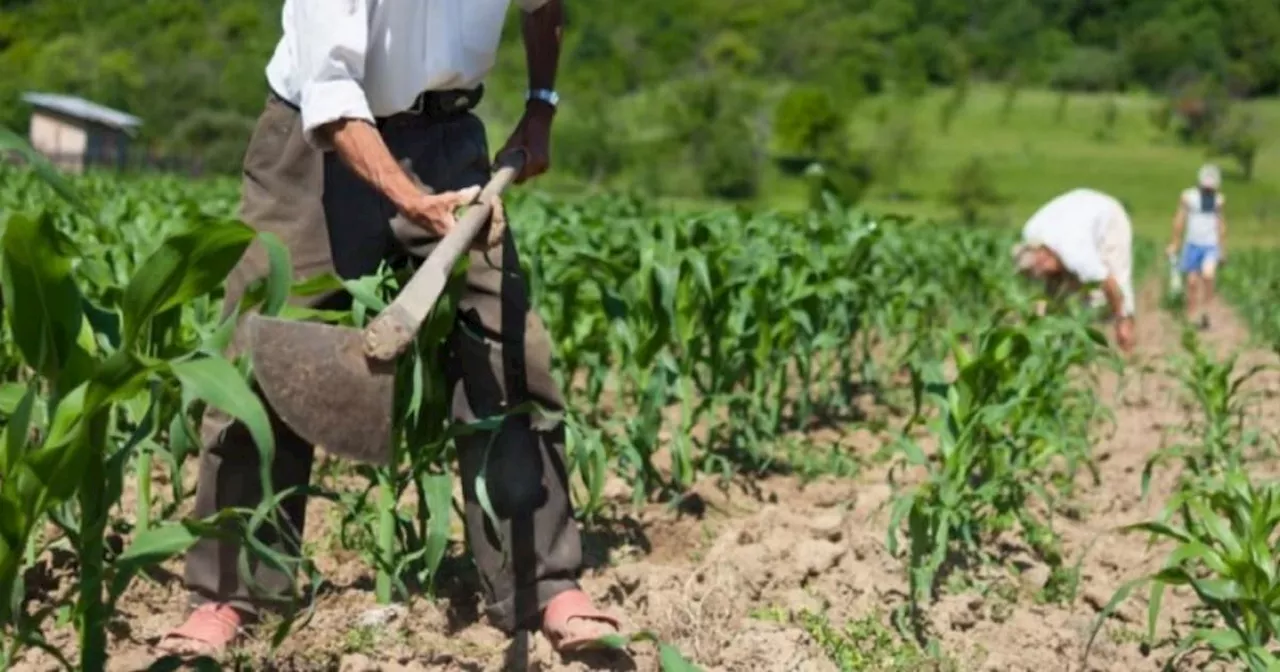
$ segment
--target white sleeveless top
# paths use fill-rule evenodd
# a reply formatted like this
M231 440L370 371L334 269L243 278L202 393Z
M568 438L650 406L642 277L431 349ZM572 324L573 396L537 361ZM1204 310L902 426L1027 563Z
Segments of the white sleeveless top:
M1199 189L1193 187L1183 191L1181 198L1182 203L1187 210L1185 243L1201 246L1218 246L1218 231L1219 211L1226 199L1220 191L1215 194L1216 199L1211 209L1206 210L1203 205Z

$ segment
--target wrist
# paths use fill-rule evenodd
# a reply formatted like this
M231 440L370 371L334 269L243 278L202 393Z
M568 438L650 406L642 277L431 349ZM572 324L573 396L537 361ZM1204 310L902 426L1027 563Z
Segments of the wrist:
M526 93L526 113L542 114L549 117L554 115L559 103L559 94L550 86L531 86Z
M549 121L555 118L556 108L542 101L534 100L526 101L525 112L525 117L533 117Z

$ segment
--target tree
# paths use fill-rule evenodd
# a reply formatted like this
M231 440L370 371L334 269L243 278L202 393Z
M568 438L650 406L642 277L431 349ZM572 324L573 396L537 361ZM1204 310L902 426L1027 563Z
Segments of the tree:
M847 145L846 129L848 121L844 110L838 107L830 94L824 89L801 85L789 91L779 104L775 114L773 132L779 148L783 153L803 157L812 158L834 151L842 151Z
M672 139L694 165L704 194L712 197L740 200L753 198L759 190L762 156L760 140L748 121L758 102L749 90L713 75L687 80L676 87L676 96L668 101L666 118Z
M1256 158L1262 142L1262 135L1255 117L1252 113L1247 111L1236 115L1228 122L1222 125L1215 133L1209 148L1210 156L1226 156L1236 161L1240 168L1244 179L1249 182L1253 177Z

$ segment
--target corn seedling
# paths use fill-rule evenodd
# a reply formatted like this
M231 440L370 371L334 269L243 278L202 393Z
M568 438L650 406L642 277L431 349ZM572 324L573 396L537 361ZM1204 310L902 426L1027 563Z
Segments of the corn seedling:
M639 500L680 494L703 476L793 468L809 474L850 472L858 461L836 449L814 453L790 433L820 422L859 420L857 398L867 390L882 404L896 404L904 365L937 380L954 333L982 329L990 305L1019 305L1024 298L1007 265L1007 235L1001 231L961 230L890 218L878 219L834 205L804 214L725 212L685 216L656 209L638 199L610 197L563 203L517 191L508 200L531 298L549 328L556 371L565 394L566 463L583 517L603 515L605 481L620 476ZM211 522L180 519L192 495L183 473L201 446L197 423L208 406L260 419L245 363L219 357L233 332L219 311L221 277L254 236L235 220L239 195L233 184L152 178L132 183L94 174L63 180L38 162L36 171L0 165L0 235L14 250L3 259L6 289L0 296L0 422L8 449L0 491L19 511L3 517L5 552L6 643L39 645L56 609L21 590L20 577L57 546L87 558L69 618L86 639L75 655L94 656L86 670L106 659L103 625L110 616L114 579L179 554L200 534L244 535L246 557L305 570L313 588L322 580L307 557L274 556L253 531L274 521L275 491L256 512L227 512ZM386 602L435 584L449 536L454 443L462 434L499 426L501 417L462 427L449 424L436 354L456 321L450 299L441 304L398 377L394 466L382 470L342 467L365 480L354 492L309 491L340 502L344 536L373 567L378 601ZM266 239L272 262L272 274L239 308L358 326L404 280L385 273L344 283L330 277L292 284L287 251ZM352 310L336 313L298 308L286 299L337 288L356 297ZM131 485L138 496L136 510L118 510L119 492ZM50 462L56 454L102 456L64 467ZM495 488L482 479L465 485L483 499ZM59 301L32 301L32 287L55 292ZM1060 355L1043 350L1047 368L1061 368ZM173 544L134 558L158 538Z
M63 605L41 605L29 612L22 570L40 556L47 539L39 532L46 518L56 524L76 558L79 579L69 613L78 636L76 669L99 671L106 666L106 627L116 602L138 574L191 546L200 536L222 533L221 519L151 522L147 513L129 544L117 553L107 546L111 510L120 501L130 460L139 445L157 435L193 403L209 404L246 423L265 456L274 450L266 414L235 364L216 355L217 330L202 336L181 328L185 304L214 291L255 235L251 229L234 221L194 218L187 228L165 239L140 265L109 307L92 304L81 291L75 277L76 259L84 256L48 214L17 212L8 214L0 244L0 277L6 326L21 360L17 384L22 390L20 401L4 417L0 459L0 623L7 632L3 663L12 663L20 646L39 646L70 668L69 658L43 641L40 624ZM219 519L239 513L227 510Z
M1229 301L1243 319L1247 322L1254 337L1273 349L1280 350L1280 311L1275 311L1275 297L1280 295L1280 265L1272 249L1261 247L1251 249L1231 250L1229 263L1222 267L1216 280L1219 296Z
M1173 644L1175 659L1194 650L1208 650L1212 658L1258 672L1280 668L1277 646L1280 625L1280 568L1276 565L1280 552L1277 531L1280 520L1280 488L1273 483L1255 485L1237 465L1199 483L1197 487L1177 493L1168 508L1182 512L1180 524L1157 520L1122 528L1175 544L1160 571L1126 584L1115 593L1094 624L1090 645L1106 618L1138 587L1150 585L1147 643L1154 646L1156 624L1160 615L1163 596L1169 588L1189 587L1217 618L1215 622L1196 628Z
M1067 318L1042 318L1023 325L1007 324L1000 313L974 337L972 350L954 340L953 351L958 373L950 385L934 387L931 393L942 409L934 432L938 441L937 456L931 459L911 440L902 441L902 456L890 478L903 466L925 470L923 483L894 493L887 542L890 552L898 553L898 536L904 524L908 538L909 606L912 625L919 637L922 611L932 599L939 573L949 561L964 564L987 557L981 545L1000 532L1018 527L1032 551L1056 570L1063 562L1050 521L1058 497L1069 489L1078 468L1091 466L1087 433L1096 414L1094 397L1071 381L1073 372L1084 367L1106 341L1095 331ZM917 399L926 393L924 382L917 379Z
M1241 466L1247 457L1247 451L1261 442L1260 433L1245 426L1250 409L1254 407L1258 394L1247 389L1246 385L1258 375L1271 367L1264 365L1255 365L1243 371L1238 370L1238 352L1218 360L1206 351L1194 331L1186 329L1183 333L1182 343L1185 355L1175 366L1176 375L1191 401L1193 411L1185 428L1193 440L1158 451L1148 461L1142 473L1142 493L1147 495L1154 470L1162 464L1175 460L1182 464L1182 487L1194 487L1192 482L1217 476L1224 470Z

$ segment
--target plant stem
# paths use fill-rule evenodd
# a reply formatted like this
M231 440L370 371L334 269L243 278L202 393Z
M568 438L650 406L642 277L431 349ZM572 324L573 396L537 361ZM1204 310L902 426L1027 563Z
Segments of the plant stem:
M378 469L379 500L377 545L379 556L379 565L376 579L375 590L377 602L384 605L391 603L393 582L391 574L395 552L396 508L394 477L388 468Z
M136 506L136 532L140 534L148 530L150 526L152 495L151 485L152 453L151 449L143 445L140 450L136 466L137 491L138 499Z
M90 428L83 440L90 444L82 451L88 459L78 496L81 513L81 524L78 553L80 568L79 597L77 607L77 626L80 642L80 672L101 672L106 668L107 654L106 623L107 617L103 596L105 553L105 533L108 520L109 508L104 500L106 478L104 456L107 439L107 419L111 414L107 412L94 414Z

